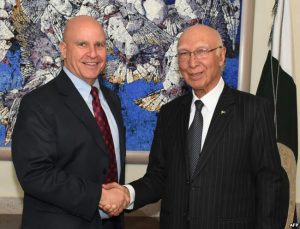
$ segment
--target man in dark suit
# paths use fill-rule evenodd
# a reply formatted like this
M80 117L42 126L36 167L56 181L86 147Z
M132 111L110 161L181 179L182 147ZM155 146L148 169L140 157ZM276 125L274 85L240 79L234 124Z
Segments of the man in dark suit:
M24 96L21 103L12 139L12 156L17 175L24 192L24 204L22 224L22 229L102 229L116 229L122 228L122 216L110 217L100 209L101 204L111 204L117 209L124 207L129 200L125 194L125 188L115 189L110 193L101 187L104 183L114 181L122 184L124 180L125 148L125 132L121 112L120 102L116 94L109 90L99 83L98 78L106 63L106 46L105 35L102 27L94 18L87 16L78 16L69 20L65 27L63 40L60 45L61 52L64 60L64 67L57 77L45 85Z
M183 32L178 42L178 62L181 73L186 83L192 88L192 92L178 98L162 107L159 114L149 159L149 163L146 174L140 179L131 183L134 209L138 208L161 199L160 228L165 229L283 229L287 218L288 200L288 182L286 174L282 167L276 143L272 114L267 100L229 88L224 82L221 76L225 61L225 50L219 33L210 27L202 25L194 25ZM198 109L198 103L202 104Z

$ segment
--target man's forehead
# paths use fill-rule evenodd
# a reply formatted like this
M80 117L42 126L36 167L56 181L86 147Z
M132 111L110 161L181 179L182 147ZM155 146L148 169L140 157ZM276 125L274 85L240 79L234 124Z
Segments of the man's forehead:
M99 22L91 17L83 17L79 16L74 18L73 18L66 22L66 24L64 30L64 34L65 36L69 34L69 33L73 33L75 34L79 32L79 30L91 29L97 31L97 30L101 32L102 33L104 33L102 26Z
M206 47L214 43L216 43L215 41L216 39L211 38L213 37L206 36L202 34L196 35L195 33L193 36L189 36L187 33L187 36L183 36L178 42L178 48L184 46L189 46Z
M199 25L195 26L193 26L185 30L181 35L178 41L178 45L177 47L188 45L201 46L205 47L211 45L215 43L217 44L218 42L218 32L212 28L207 26Z

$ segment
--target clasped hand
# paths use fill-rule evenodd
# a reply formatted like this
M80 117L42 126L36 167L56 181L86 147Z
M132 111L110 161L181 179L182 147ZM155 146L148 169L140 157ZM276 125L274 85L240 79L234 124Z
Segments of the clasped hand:
M115 182L111 183L105 184L102 185L102 193L99 205L99 209L100 208L104 211L111 216L116 216L120 214L125 208L127 208L130 202L130 195L128 190L126 187L122 186Z

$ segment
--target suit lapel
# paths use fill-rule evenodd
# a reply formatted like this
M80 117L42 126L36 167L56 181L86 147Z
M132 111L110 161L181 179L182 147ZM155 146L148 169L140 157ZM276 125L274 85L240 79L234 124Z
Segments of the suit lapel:
M99 128L91 112L80 94L75 87L71 81L67 76L64 71L61 71L57 78L57 87L66 105L71 111L82 123L91 134L94 138L99 147L104 151L107 152L107 150L102 137L100 133Z
M212 118L206 138L196 168L192 178L193 179L198 175L205 165L212 154L215 153L215 148L220 139L224 132L228 123L232 120L232 116L234 100L231 89L229 89L226 84L221 95L218 102Z

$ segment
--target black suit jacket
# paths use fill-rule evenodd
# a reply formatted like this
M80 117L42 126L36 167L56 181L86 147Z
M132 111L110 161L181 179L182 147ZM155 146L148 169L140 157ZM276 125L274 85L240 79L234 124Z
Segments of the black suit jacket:
M161 108L150 154L148 169L144 177L132 183L136 192L135 209L149 203L162 199L160 217L160 224L162 229L255 229L283 229L286 221L288 202L288 182L286 174L282 168L274 134L273 118L266 100L229 88L225 86L216 107L195 172L191 177L189 173L189 163L186 142L192 97L191 93L174 100Z
M108 152L94 117L83 99L71 81L62 70L57 77L45 85L24 96L22 100L12 138L12 156L17 175L24 192L24 203L22 228L64 229L68 228L72 229L93 228L101 229L102 225L98 210L98 205L101 195L101 186L105 180L108 169ZM121 112L120 102L117 96L105 87L101 86L102 91L115 118L119 131L121 166L121 174L120 183L124 183L125 143L125 132Z

